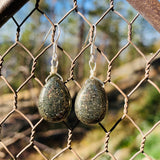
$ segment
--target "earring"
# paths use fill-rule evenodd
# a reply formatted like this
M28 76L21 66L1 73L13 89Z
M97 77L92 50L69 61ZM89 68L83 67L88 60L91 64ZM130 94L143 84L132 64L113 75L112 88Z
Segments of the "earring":
M65 120L69 114L71 110L72 102L70 94L66 86L63 82L63 78L57 73L58 62L57 51L57 42L59 38L60 34L60 29L58 25L55 25L53 29L52 34L53 40L52 38L53 48L53 53L51 63L51 68L50 75L46 78L44 87L42 89L40 93L39 100L38 109L40 114L46 121L55 123L60 122ZM58 35L55 41L54 42L54 37L56 33L56 27L58 30Z
M77 117L82 123L87 124L92 124L100 122L105 117L107 105L107 101L105 92L104 88L104 84L99 79L95 77L96 63L94 44L96 35L96 26L94 25L91 31L90 41L91 45L90 52L91 56L89 61L90 73L90 78L87 80L86 81L84 85L80 90L76 98L75 105L75 112Z

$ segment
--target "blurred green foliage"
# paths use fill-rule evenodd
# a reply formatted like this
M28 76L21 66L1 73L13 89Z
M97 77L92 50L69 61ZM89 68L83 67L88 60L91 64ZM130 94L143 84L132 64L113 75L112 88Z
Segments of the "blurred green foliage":
M153 125L153 123L156 123L160 118L160 99L159 101L160 95L156 89L151 86L150 85L147 89L147 92L145 96L144 107L140 112L142 116L143 119L146 119L149 124L149 125ZM160 88L160 85L158 85L159 86Z

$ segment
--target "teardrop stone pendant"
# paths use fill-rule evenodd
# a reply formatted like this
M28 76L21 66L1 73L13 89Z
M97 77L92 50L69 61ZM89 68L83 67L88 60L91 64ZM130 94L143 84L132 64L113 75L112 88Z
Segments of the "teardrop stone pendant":
M39 98L39 102L38 109L40 114L46 121L55 123L60 122L65 120L69 114L70 113L72 104L71 97L67 88L60 78L57 74L52 74L48 79L46 83L42 89Z
M102 84L99 80L94 78L91 78L86 81L84 86L81 89L78 94L76 98L75 105L75 112L77 117L82 123L87 124L92 124L100 122L105 116L107 106L107 102L104 88L103 88Z

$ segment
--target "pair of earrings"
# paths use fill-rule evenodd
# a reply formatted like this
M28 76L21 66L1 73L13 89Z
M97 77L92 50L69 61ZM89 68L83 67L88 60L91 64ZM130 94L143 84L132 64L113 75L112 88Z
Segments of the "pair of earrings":
M41 116L47 121L55 123L63 121L67 118L70 113L72 105L72 102L70 94L66 86L63 82L63 80L61 76L57 73L58 62L57 55L57 42L59 37L60 31L58 25L57 25L59 33L57 39L53 44L53 54L51 62L51 71L49 76L46 80L46 83L42 89L39 98L39 102L38 109ZM96 67L95 57L94 46L95 36L95 32L94 34L94 38L92 38L91 47L91 57L89 62L90 70L90 78L86 81L84 85L79 92L76 98L75 105L75 112L78 119L83 123L88 124L92 124L100 122L105 116L106 111L107 103L104 87L103 83L98 79L94 76L95 71ZM95 25L94 28L94 33L96 30Z

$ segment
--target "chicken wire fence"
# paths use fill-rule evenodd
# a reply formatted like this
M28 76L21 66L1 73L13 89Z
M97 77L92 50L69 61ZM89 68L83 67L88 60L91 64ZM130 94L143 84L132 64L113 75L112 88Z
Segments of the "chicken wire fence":
M64 159L62 154L67 151L73 152L72 158L81 160L86 158L79 154L77 148L76 150L72 144L72 138L74 133L74 129L79 125L78 120L72 128L66 121L64 123L68 130L68 135L66 147L61 148L60 152L57 153L51 157L46 155L38 144L35 139L37 133L36 129L42 125L40 124L44 121L42 117L35 125L19 108L18 94L33 78L42 88L43 86L42 80L37 77L35 73L37 64L40 57L46 53L46 51L54 45L58 26L63 23L66 18L72 13L72 14L80 16L89 28L88 40L74 58L71 57L70 54L65 51L62 46L58 45L58 49L63 52L63 54L67 56L70 63L69 77L67 79L64 83L68 83L72 81L80 90L81 86L78 81L75 77L74 73L77 62L81 55L83 55L85 51L93 45L95 50L105 59L108 66L107 72L107 76L103 83L105 86L109 84L119 92L123 97L124 102L123 109L123 114L121 118L117 121L115 123L110 129L106 129L102 123L98 123L101 129L101 132L105 133L104 143L104 147L102 150L98 150L92 158L92 160L98 159L102 154L107 154L109 158L115 160L118 158L110 150L108 146L110 142L110 135L114 132L116 128L120 123L126 119L132 124L139 133L141 137L141 141L139 149L130 159L131 160L135 159L139 154L143 154L147 159L151 159L150 154L145 152L144 149L147 138L155 129L156 127L160 125L160 121L156 122L145 134L141 129L135 121L131 117L128 113L129 101L132 94L145 82L150 83L160 94L160 88L149 78L150 72L151 63L159 54L160 50L153 54L151 58L146 58L145 54L136 46L132 40L132 25L140 15L138 13L130 22L122 15L118 11L114 9L115 4L114 4L113 0L110 1L110 5L98 20L93 25L87 18L84 14L79 11L79 7L76 0L73 0L73 7L56 23L52 21L43 10L41 10L39 6L40 0L37 0L34 9L30 12L28 14L21 23L17 22L16 18L12 17L17 29L15 42L7 49L5 53L1 53L0 62L0 72L3 69L3 63L8 60L4 58L17 46L20 46L25 52L25 54L29 55L32 60L32 64L30 74L20 86L16 89L14 89L2 72L0 74L1 79L7 86L14 96L13 105L11 111L6 114L0 122L1 130L2 131L5 124L8 119L15 113L21 116L21 118L29 124L30 128L30 137L27 145L19 149L16 154L11 152L7 144L3 140L6 136L1 134L1 139L0 143L1 147L1 152L4 152L8 155L9 159L21 159L22 154L29 149L36 151L41 157L41 158L46 160L51 159L56 159L60 156L60 159ZM112 80L112 68L113 62L117 60L117 59L124 50L130 46L134 47L138 54L142 57L145 62L145 73L143 77L133 89L127 94ZM126 44L118 51L112 59L109 59L104 52L101 51L94 43L95 33L94 31L101 21L104 21L104 17L111 13L111 14L115 14L121 18L128 27L128 40ZM36 56L29 50L27 48L20 40L21 29L31 15L36 12L39 12L43 16L44 16L51 26L47 34L51 32L52 34L50 44L46 46L43 50L39 51L38 55ZM23 133L19 132L18 135L23 137Z

